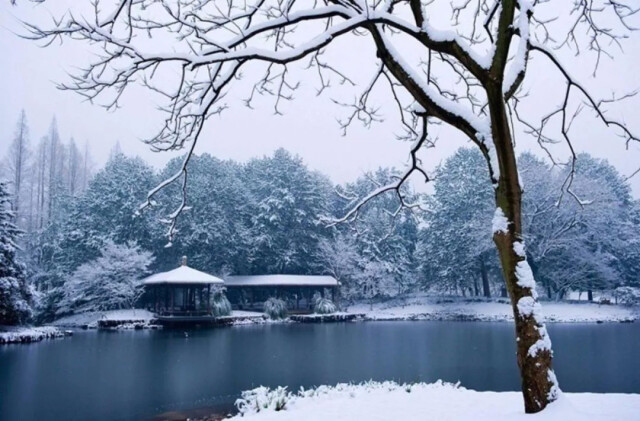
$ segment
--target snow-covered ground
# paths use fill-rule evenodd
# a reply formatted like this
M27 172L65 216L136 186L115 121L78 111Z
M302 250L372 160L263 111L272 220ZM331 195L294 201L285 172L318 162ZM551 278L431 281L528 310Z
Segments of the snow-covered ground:
M55 327L47 326L43 327L0 327L0 344L15 343L25 343L36 342L45 339L61 338L68 335L68 332L62 331Z
M347 421L356 420L379 421L395 420L410 421L445 421L449 420L464 421L518 421L628 421L640 419L640 394L613 394L567 393L540 413L532 415L524 414L522 395L518 392L477 392L441 382L426 384L401 385L391 382L378 383L371 382L360 385L341 384L334 387L323 386L291 395L283 389L272 390L260 388L243 393L244 401L238 406L242 413L231 419L237 420L258 421Z
M351 305L346 310L351 313L365 313L365 320L468 320L491 321L513 321L512 308L507 299L497 299L489 300L476 298L468 299L436 297L418 294L381 303ZM640 308L626 306L580 302L566 302L541 302L542 312L548 322L607 322L636 321L640 316Z
M513 321L511 306L506 299L468 299L437 297L419 294L409 296L371 305L364 303L351 305L346 308L346 314L365 314L365 320L467 320L490 321ZM548 322L607 322L634 321L640 319L640 309L636 307L580 302L552 302L541 302L543 314ZM68 328L96 328L99 320L116 320L147 324L154 318L153 313L141 309L83 313L64 317L53 322L52 326ZM236 310L229 317L237 319L233 324L280 323L264 318L262 313Z
M91 312L76 314L64 317L51 323L53 326L73 328L82 328L86 327L91 328L96 328L99 320L137 321L138 322L147 323L154 318L154 314L146 310L140 309L131 309L129 310L119 310L100 312Z

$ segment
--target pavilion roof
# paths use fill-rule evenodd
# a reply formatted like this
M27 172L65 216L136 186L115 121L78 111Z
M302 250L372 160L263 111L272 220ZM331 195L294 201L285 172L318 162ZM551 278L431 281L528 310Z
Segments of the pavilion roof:
M154 274L142 280L145 285L160 284L224 284L223 280L212 275L205 273L184 265L183 265L175 269L165 272Z

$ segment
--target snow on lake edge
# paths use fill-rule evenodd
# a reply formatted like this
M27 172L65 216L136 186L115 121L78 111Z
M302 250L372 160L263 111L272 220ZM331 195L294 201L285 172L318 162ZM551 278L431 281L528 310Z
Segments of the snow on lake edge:
M372 421L380 420L427 421L465 420L474 421L529 420L552 421L619 421L636 419L640 411L640 394L611 394L571 393L561 394L560 399L540 413L532 415L524 413L522 396L520 392L478 392L440 381L432 384L420 383L403 386L393 382L368 382L360 385L340 384L334 387L323 386L291 395L282 388L276 389L259 388L243 393L246 404L241 414L231 419L253 421L322 421L345 421L357 419ZM276 412L276 405L281 407L284 402L284 409Z
M499 301L480 299L469 300L416 295L379 303L370 304L360 303L348 306L347 311L351 313L364 313L366 320L464 320L487 321L513 321L513 315L511 306L506 298ZM547 322L584 322L588 323L597 322L631 322L640 319L640 309L636 307L591 303L540 301L541 313Z

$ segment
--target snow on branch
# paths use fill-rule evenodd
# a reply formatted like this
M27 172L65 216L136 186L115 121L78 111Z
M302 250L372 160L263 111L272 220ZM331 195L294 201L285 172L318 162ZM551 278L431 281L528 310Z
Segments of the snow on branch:
M424 178L424 182L429 182L430 178L426 172L421 166L421 162L417 155L419 151L423 146L428 137L428 121L426 116L422 116L423 123L421 136L415 143L410 151L410 165L394 182L379 186L364 197L356 202L348 212L343 217L335 219L331 218L324 218L325 222L328 222L328 226L334 226L338 224L356 220L362 208L373 199L388 192L395 192L401 204L392 216L395 217L404 208L425 210L420 203L408 203L402 192L403 186L414 172L420 173ZM347 196L342 193L341 196L353 202L356 198L352 195Z

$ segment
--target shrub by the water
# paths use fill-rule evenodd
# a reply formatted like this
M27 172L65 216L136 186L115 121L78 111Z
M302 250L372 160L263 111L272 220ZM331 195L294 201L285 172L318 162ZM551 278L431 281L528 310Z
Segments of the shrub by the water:
M235 404L238 410L241 415L246 415L254 414L259 412L280 411L285 409L288 401L294 396L288 391L286 387L279 387L272 389L262 386L255 389L241 392L241 398L236 400Z
M286 303L282 300L277 298L271 297L266 300L264 304L264 313L268 315L270 319L276 320L279 319L283 319L287 316L287 312Z
M330 300L326 298L320 298L315 301L314 308L314 312L318 314L331 314L337 311L336 305Z
M230 315L232 311L231 305L229 301L224 293L224 290L213 291L211 302L211 308L213 316L217 317Z

